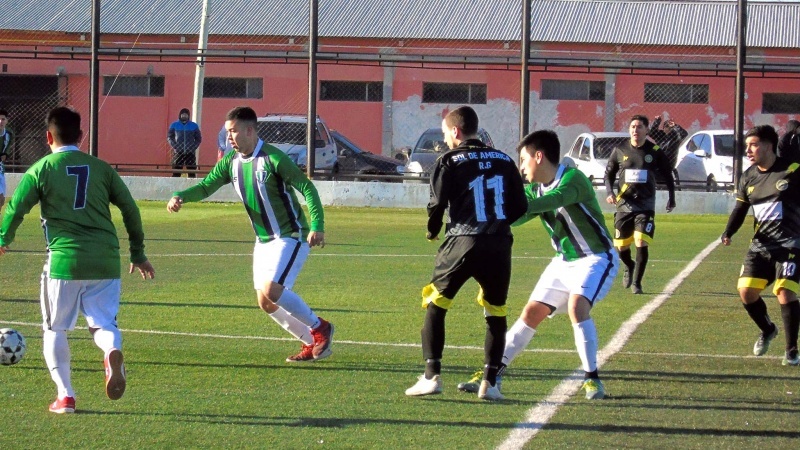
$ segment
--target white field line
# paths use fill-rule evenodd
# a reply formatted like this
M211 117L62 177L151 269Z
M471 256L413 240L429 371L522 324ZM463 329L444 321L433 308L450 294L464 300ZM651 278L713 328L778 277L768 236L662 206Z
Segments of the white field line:
M522 422L517 423L506 439L496 448L501 450L522 449L544 427L555 414L560 406L565 404L570 398L580 391L583 380L583 371L579 367L561 382L546 398L530 409ZM680 285L715 248L721 243L716 239L704 249L677 275L668 283L663 292L656 296L622 324L609 342L598 355L597 367L602 367L610 357L619 352L639 326L668 299Z

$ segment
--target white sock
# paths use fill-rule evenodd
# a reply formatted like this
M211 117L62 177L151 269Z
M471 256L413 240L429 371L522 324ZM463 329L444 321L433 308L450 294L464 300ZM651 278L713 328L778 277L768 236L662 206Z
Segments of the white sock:
M103 329L99 329L94 333L93 338L96 345L102 350L105 356L113 347L119 350L122 350L122 338L121 333L118 328L114 327L113 328Z
M306 325L290 314L283 308L278 308L274 313L268 314L271 318L292 335L307 345L313 344L313 339L310 333L310 328Z
M592 372L597 370L597 355L598 341L596 328L592 318L579 323L573 324L575 344L585 372Z
M69 397L74 397L75 395L71 382L71 356L66 331L59 331L45 330L43 337L43 354L52 379L56 383L58 392L58 398Z
M310 328L313 329L319 326L320 322L318 317L308 305L304 302L302 298L292 291L285 288L282 294L276 303L279 306L284 309L301 322Z
M507 332L506 337L506 343L502 362L508 366L515 357L525 349L535 335L536 330L526 325L522 319L518 319Z

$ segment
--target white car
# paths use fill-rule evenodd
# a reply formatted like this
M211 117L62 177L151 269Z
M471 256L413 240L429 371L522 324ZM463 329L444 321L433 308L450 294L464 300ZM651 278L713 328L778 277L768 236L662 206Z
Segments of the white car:
M588 132L586 133L581 133L575 140L570 149L564 157L562 161L565 165L576 167L588 177L594 183L597 179L602 183L609 158L614 148L618 146L623 145L631 139L629 133L625 132Z
M307 165L307 153L306 138L307 116L298 114L276 114L257 118L258 126L257 133L262 140L278 148L288 155L304 172ZM316 122L315 161L315 170L335 171L337 162L337 146L326 125L318 116Z
M719 183L733 183L733 175L734 130L707 130L696 132L685 139L678 148L676 171L679 182L693 182L704 183L709 190L716 190ZM742 161L742 170L746 169L751 163L743 156Z

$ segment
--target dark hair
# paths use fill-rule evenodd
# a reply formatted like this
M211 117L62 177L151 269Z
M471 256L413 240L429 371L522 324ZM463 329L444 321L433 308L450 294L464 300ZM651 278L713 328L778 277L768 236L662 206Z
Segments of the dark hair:
M520 152L525 148L530 154L533 151L541 151L547 160L554 164L559 164L561 151L559 137L553 130L537 130L525 136L521 141L517 147L517 151Z
M649 128L649 120L646 116L639 114L632 116L629 121L629 124L637 120L643 122L644 126Z
M243 106L232 108L227 114L225 119L228 121L237 121L244 122L248 123L254 127L257 125L257 115L253 109L249 107Z
M759 138L760 141L766 141L771 143L773 152L775 152L777 148L778 139L778 135L776 131L772 126L768 125L759 125L752 128L746 133L745 138L752 137L754 136Z
M81 136L81 117L79 113L68 107L57 107L50 111L46 121L48 130L57 142L64 145L77 145Z
M0 115L2 115L8 117L9 114L8 113L5 109L0 109Z
M472 136L477 134L479 124L479 120L477 114L474 109L468 106L462 106L450 112L445 116L445 122L448 127L457 127L466 136Z

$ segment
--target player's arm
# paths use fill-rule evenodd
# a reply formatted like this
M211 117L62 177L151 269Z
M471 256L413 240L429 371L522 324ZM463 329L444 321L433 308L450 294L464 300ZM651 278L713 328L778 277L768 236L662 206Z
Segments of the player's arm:
M284 153L280 152L269 156L279 176L286 181L295 189L302 194L305 199L309 214L310 221L309 224L310 230L307 240L308 244L312 247L317 246L324 247L325 243L324 226L324 209L318 191L312 182Z
M169 130L168 128L167 139L169 144L172 149L177 149L178 147L176 137L176 131L173 125L170 125Z
M725 229L721 236L721 240L724 245L730 245L732 236L738 231L744 222L749 211L750 205L747 201L739 197L737 197L734 207L730 215Z
M545 195L528 201L528 212L538 214L549 211L553 211L559 208L573 204L590 201L594 196L594 192L588 179L583 174L578 171L571 171L563 176L563 178L559 185Z
M36 177L30 169L22 178L4 212L3 216L2 225L0 225L0 247L7 247L14 241L16 230L23 221L24 217L40 200Z
M173 197L168 202L167 209L171 212L177 212L181 209L183 202L193 202L202 200L210 196L220 188L225 185L231 182L231 162L235 152L231 152L221 160L217 162L211 172L207 175L196 185L182 191L177 191L173 193Z
M509 185L508 192L504 201L504 206L506 219L513 224L527 213L528 203L527 193L524 186L521 175L515 170L515 173L509 179Z
M451 183L449 172L444 164L442 159L439 159L435 165L430 180L430 198L427 207L428 217L426 239L431 240L438 239L438 236L443 226L443 220L444 214L448 206L448 190Z
M536 187L538 183L531 183L525 187L526 205L526 212L522 216L512 223L512 226L518 226L522 225L535 218L539 216L539 213L532 212L530 209L527 209L531 202L535 200L536 197L533 191Z
M131 264L141 264L148 260L144 252L144 234L140 211L133 198L129 190L117 173L109 168L110 184L109 198L111 203L115 205L121 212L124 225L128 234L130 257Z
M616 179L619 168L619 164L617 156L617 149L615 148L610 155L604 175L604 183L607 195L606 203L612 204L616 204L616 196L614 192L613 185Z

